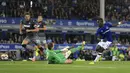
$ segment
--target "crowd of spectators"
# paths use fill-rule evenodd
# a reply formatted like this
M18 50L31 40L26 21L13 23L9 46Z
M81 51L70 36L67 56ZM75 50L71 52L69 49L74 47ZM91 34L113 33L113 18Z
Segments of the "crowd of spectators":
M88 44L96 44L97 43L97 39L96 41L95 37L91 37L95 35L90 34L67 34L63 36L62 33L56 34L47 34L46 32L46 41L49 42L53 42L57 44L79 44L83 41L85 40L87 43ZM0 36L1 40L0 38L0 43L6 43L10 44L17 43L22 43L22 42L26 35L21 35L17 32L6 32L2 31L4 32L0 32ZM117 39L119 40L114 40L114 42L117 42L119 46L120 45L130 45L130 39L129 41L130 36L126 34L127 35L120 35Z
M106 7L105 5L106 12L105 10L106 16L106 20L110 20L115 21L122 20L129 21L130 20L129 16L130 18L130 12L129 14L130 10L130 0L113 0L115 1L110 0L106 0Z
M71 35L66 35L65 37L61 37L60 35L60 37L58 36L54 37L56 36L50 36L46 38L47 42L50 41L54 42L58 44L76 44L81 43L84 39L85 41L85 36L83 35L73 35L69 34ZM88 43L90 41L89 39Z
M18 33L12 32L0 32L1 35L0 36L1 40L0 38L0 43L6 43L10 44L17 43L21 43L25 36L19 35Z
M30 12L32 15L32 17L36 17L40 14L44 16L43 17L47 18L51 18L66 19L72 19L70 18L77 19L86 19L96 17L99 13L99 2L96 0L81 0L83 1L79 0L10 0L12 1L8 0L5 0L0 2L1 3L0 12L2 17L21 17L23 16L25 12Z
M23 17L25 12L30 12L33 18L34 17L38 17L36 16L41 15L45 18L49 18L66 19L83 19L87 20L88 19L92 19L98 17L100 13L99 14L100 8L100 4L99 0L1 0L0 3L0 13L1 17ZM106 20L111 20L115 21L120 20L129 20L130 14L130 0L105 0L105 16Z

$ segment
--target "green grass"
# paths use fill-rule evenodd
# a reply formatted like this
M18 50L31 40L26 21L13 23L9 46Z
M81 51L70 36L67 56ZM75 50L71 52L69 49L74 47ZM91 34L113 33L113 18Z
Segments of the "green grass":
M14 62L8 61L0 61L0 73L130 73L130 63L129 61L115 62L107 61L99 62L93 65L89 65L88 63L90 62L87 61L76 61L72 64L50 64L48 65L46 61L39 61L35 62L27 61L28 62L18 61Z

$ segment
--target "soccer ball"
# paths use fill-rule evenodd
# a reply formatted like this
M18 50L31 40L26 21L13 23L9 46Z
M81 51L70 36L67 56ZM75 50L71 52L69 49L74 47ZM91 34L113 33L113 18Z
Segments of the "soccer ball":
M8 60L8 55L6 54L2 54L1 57L2 60Z

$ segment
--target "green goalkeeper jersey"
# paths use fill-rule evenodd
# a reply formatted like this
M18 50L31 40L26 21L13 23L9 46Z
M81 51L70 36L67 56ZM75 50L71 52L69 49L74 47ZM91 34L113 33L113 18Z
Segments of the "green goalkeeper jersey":
M66 59L64 55L63 56L62 51L58 50L47 50L46 52L48 59L49 62L53 62L55 64L60 64L65 63Z
M51 62L53 64L61 64L65 63L66 59L67 60L63 54L61 50L46 50L46 53L48 58L48 62ZM85 49L84 48L84 46L79 46L76 48L72 48L70 49L71 53L73 53L77 51Z

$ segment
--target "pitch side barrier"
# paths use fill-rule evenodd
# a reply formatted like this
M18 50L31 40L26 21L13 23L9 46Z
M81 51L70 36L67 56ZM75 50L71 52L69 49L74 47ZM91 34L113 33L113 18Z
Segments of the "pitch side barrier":
M0 51L4 51L13 50L17 50L22 49L24 48L20 45L22 44L0 44ZM76 47L80 45L70 44L55 44L55 45L54 49L57 50L63 49L64 47L68 46L73 47L71 46ZM95 50L96 45L94 44L89 44L85 45L85 50L90 49L91 50ZM123 45L119 45L117 46L120 50L120 48L125 49L126 49L130 46ZM32 46L33 46L33 45L32 44Z

